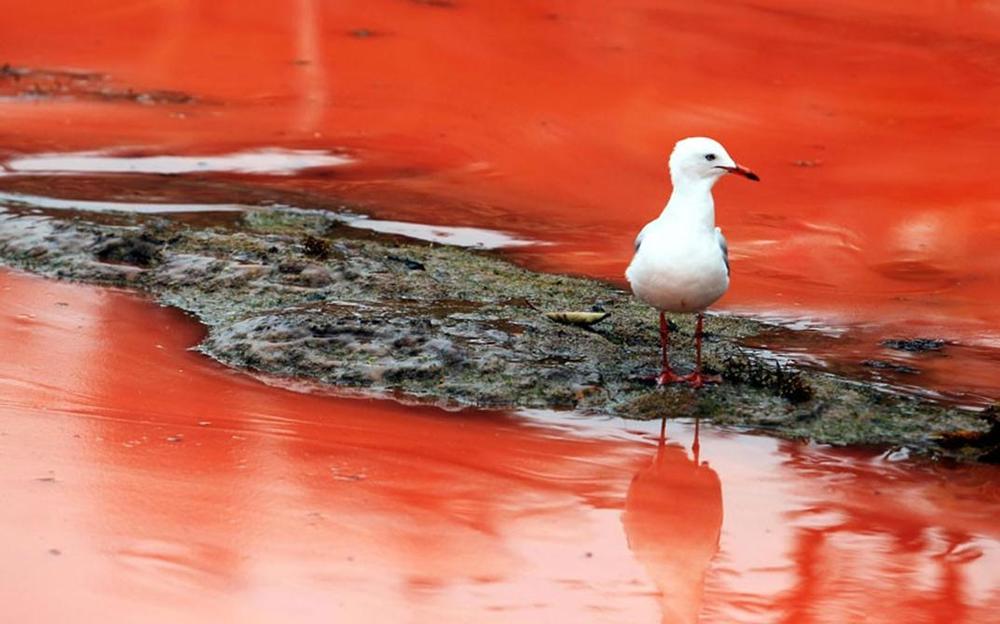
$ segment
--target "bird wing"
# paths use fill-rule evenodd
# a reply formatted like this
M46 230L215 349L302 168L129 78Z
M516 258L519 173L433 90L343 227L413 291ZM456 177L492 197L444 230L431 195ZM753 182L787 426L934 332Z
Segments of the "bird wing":
M636 238L634 244L634 251L638 252L641 245L643 239L653 222L650 222L645 225L639 233Z
M727 270L727 275L730 275L730 267L728 257L728 244L720 228L716 226L716 238L719 246L722 253L724 262Z

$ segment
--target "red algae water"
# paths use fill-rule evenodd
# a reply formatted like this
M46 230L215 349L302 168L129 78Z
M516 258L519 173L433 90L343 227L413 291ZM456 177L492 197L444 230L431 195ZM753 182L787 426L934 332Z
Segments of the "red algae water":
M50 200L129 201L136 187L108 171L157 171L141 198L189 205L183 181L233 180L286 192L289 203L345 202L382 219L496 230L549 245L509 249L516 261L541 269L621 281L635 234L667 201L667 152L682 135L713 135L764 181L725 180L717 187L718 219L729 238L734 281L721 309L819 328L828 341L758 344L824 361L900 360L923 373L889 380L972 404L1000 398L1000 188L993 170L1000 137L1000 9L987 1L686 3L660 0L499 2L465 0L265 1L109 0L40 2L0 2L0 192L43 187ZM188 350L201 336L201 328L181 314L127 294L2 272L0 281L0 620L15 622L693 622L995 622L1000 611L1000 472L988 466L950 469L753 437L671 422L661 443L659 424L581 419L571 414L447 412L385 401L295 393L223 368ZM882 339L908 336L950 340L939 354L903 356L878 346Z
M847 453L702 428L671 422L660 442L660 422L597 421L552 413L455 413L379 400L316 396L267 385L188 350L203 334L193 320L130 294L1 271L0 287L0 471L5 499L0 509L0 614L9 622L553 622L694 622L700 613L702 622L988 622L1000 607L1000 471L992 467L946 468L896 463L870 453Z
M633 236L664 204L669 191L665 159L676 138L711 134L763 177L761 185L726 179L717 189L718 218L730 241L734 281L721 309L860 332L864 342L831 347L829 360L893 359L899 354L879 348L879 338L943 338L958 347L916 379L894 379L976 404L1000 398L1000 185L993 169L1000 137L1000 11L990 2L839 2L693 3L657 0L512 2L387 0L341 3L314 0L235 2L93 0L85 12L66 1L4 3L0 34L5 71L0 77L0 147L9 157L100 150L136 155L200 155L266 148L331 151L350 155L351 166L261 179L257 183L344 199L382 218L499 229L554 245L517 251L519 260L540 269L593 275L622 283ZM65 183L51 185L53 194L74 195Z
M1000 609L1000 472L994 467L945 468L893 462L872 453L845 452L670 423L661 441L659 424L587 419L556 413L454 413L374 399L350 399L291 392L222 367L189 349L203 334L192 319L129 294L2 271L0 275L0 471L5 502L0 508L0 614L9 622L475 622L695 622L847 622L989 622Z

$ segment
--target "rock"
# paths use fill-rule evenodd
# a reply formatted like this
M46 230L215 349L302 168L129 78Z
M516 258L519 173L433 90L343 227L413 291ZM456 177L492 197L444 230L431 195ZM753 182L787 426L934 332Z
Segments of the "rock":
M95 251L96 257L103 262L113 262L146 267L152 266L161 260L160 245L145 238L142 234L127 233L119 237L112 238L99 246Z
M873 369L890 371L896 373L910 375L915 375L920 373L919 369L913 367L892 362L891 361L870 359L861 362L862 366L868 367Z
M333 280L330 271L324 266L312 264L307 266L300 271L298 278L299 283L309 287L317 288L330 284Z
M945 346L946 342L940 339L918 338L913 339L891 339L883 340L880 344L891 349L909 352L939 351Z

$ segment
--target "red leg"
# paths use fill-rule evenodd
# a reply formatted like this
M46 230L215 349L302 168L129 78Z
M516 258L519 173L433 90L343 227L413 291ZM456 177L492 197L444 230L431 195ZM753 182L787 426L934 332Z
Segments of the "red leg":
M661 367L661 373L656 377L657 385L664 385L670 383L675 383L685 380L682 376L676 374L672 369L669 363L668 353L669 345L669 326L664 312L660 311L660 333L662 354Z
M692 445L692 449L694 462L695 466L699 465L700 457L700 443L699 436L700 418L696 417L694 435Z
M692 388L699 388L710 383L721 383L721 377L717 375L706 375L702 374L702 355L701 351L703 327L703 314L699 313L697 317L696 330L696 365L695 370L692 374L685 376L684 380L688 382Z

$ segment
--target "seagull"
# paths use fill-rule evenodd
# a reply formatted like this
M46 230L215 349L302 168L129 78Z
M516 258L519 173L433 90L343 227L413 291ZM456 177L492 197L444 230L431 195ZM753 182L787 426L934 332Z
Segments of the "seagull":
M690 137L677 142L668 161L673 191L667 204L659 217L644 226L635 240L635 254L625 273L635 297L659 310L662 357L661 373L656 377L657 385L687 381L694 388L721 381L718 376L704 375L701 369L701 348L703 311L720 298L728 289L730 280L727 243L720 228L716 227L712 187L726 173L736 173L756 182L760 179L754 172L736 163L719 142L708 137ZM685 313L697 312L696 339L696 368L690 375L680 376L671 369L668 356L669 330L666 312Z

